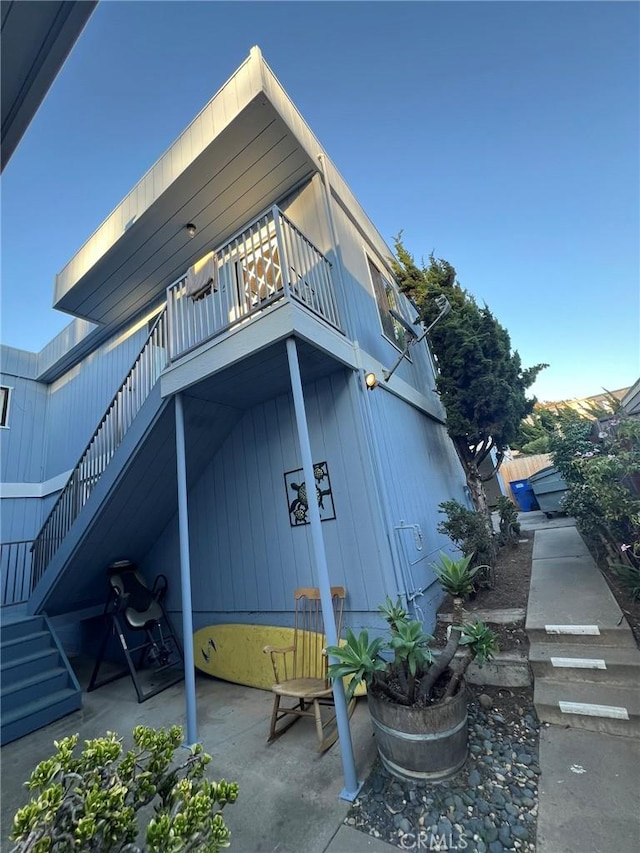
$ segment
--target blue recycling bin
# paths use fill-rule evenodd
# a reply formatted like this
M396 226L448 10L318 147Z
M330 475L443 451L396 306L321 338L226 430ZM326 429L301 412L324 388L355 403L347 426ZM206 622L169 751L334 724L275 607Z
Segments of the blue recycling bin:
M510 485L512 492L521 511L526 512L532 511L538 509L538 504L532 487L527 478L522 480L510 481Z

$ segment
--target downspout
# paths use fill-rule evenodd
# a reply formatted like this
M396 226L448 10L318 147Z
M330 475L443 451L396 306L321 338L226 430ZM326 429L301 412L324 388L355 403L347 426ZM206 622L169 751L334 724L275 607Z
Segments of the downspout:
M183 405L181 393L176 393L175 399L176 450L177 464L178 512L182 615L183 642L184 656L186 713L187 723L187 745L193 745L198 741L196 711L195 671L193 645L193 632L191 578L189 546L189 530L187 496L185 438Z
M379 506L386 529L386 539L390 548L393 573L397 591L406 595L408 591L402 581L402 564L393 532L395 524L389 505L381 460L376 440L371 402L368 390L364 382L364 371L359 364L359 393L356 392L358 406L361 412L366 434L366 443L374 478ZM351 304L345 285L344 266L341 248L338 239L334 216L331 187L324 154L319 152L318 158L320 162L326 208L331 236L336 256L336 269L341 290L348 305L347 329L350 339L357 344L353 322L355 310ZM351 380L348 384L351 392L352 385ZM359 347L357 350L359 360Z
M324 544L318 502L311 497L315 495L313 466L311 450L296 343L292 337L287 339L286 343L298 436L303 466L304 481L307 485L307 510L309 515L315 566L317 572L327 645L338 645L337 630L334 617L331 593L331 586ZM339 678L333 680L333 691L345 786L339 797L353 803L362 785L357 778L353 748L343 681Z

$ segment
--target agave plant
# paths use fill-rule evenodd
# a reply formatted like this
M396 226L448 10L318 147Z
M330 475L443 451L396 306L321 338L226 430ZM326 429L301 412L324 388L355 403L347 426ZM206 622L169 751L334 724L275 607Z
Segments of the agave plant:
M455 599L460 603L447 644L437 657L432 652L433 637L425 632L421 621L410 618L399 597L394 603L388 595L385 604L378 607L388 623L389 639L377 637L370 641L367 630L363 630L356 636L351 629L347 629L346 646L330 646L326 652L335 660L329 667L329 675L333 678L351 677L347 690L348 700L352 697L358 685L364 681L370 691L400 705L413 706L441 700L446 701L456 693L463 676L471 662L475 659L481 664L489 660L497 649L496 636L483 622L462 625L462 595L468 594L474 570L469 568L469 557L454 561L442 554L437 575L443 589L449 592L455 591ZM445 672L449 676L443 691L439 683ZM464 653L454 661L455 654L460 646Z
M464 598L472 592L474 588L473 581L479 567L470 567L473 554L453 561L447 554L441 554L439 558L440 562L433 564L434 570L443 589L455 598Z
M368 633L364 628L356 637L351 629L347 628L345 645L340 647L330 646L326 649L328 655L338 658L339 662L330 665L329 671L332 678L352 676L347 691L347 702L351 699L358 685L363 681L369 689L376 672L384 671L388 663L379 655L384 644L383 638L375 638L369 643Z

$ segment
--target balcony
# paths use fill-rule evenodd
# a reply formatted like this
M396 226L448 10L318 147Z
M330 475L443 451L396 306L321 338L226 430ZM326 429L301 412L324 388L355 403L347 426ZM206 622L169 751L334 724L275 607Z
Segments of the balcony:
M217 273L211 286L202 294L188 295L186 275L167 289L169 361L173 362L202 344L242 324L250 323L277 302L294 301L337 331L342 332L331 275L331 263L276 206L253 222L239 235L214 252L213 261Z

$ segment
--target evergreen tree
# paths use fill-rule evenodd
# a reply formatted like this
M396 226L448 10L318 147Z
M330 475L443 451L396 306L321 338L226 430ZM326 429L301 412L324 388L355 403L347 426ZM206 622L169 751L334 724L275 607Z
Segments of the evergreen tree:
M401 290L415 302L422 323L427 327L440 313L434 298L443 294L452 306L451 312L437 323L429 333L429 342L438 366L436 385L446 411L448 431L464 469L468 485L476 508L489 514L482 482L489 479L501 464L505 448L519 435L521 421L532 412L536 400L526 398L526 391L533 383L543 364L524 369L518 351L512 351L509 334L500 324L486 305L480 307L472 296L457 282L455 268L448 262L430 255L428 265L417 266L412 255L405 248L399 235L395 241L396 259L392 259L393 270ZM496 463L491 472L481 477L479 467L494 447L497 451Z

